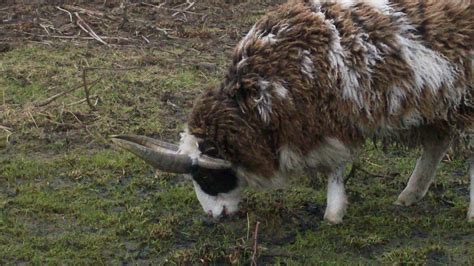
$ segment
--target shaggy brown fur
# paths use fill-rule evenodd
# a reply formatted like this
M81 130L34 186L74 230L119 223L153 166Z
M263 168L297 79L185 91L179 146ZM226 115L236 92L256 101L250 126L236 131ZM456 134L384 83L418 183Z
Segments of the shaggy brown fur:
M324 137L336 138L350 147L360 145L367 137L388 136L399 136L431 130L452 134L452 128L462 131L472 130L474 123L472 56L474 40L474 9L471 1L439 1L395 0L384 10L360 1L349 8L337 3L318 3L314 1L292 1L269 13L257 22L254 27L235 49L232 63L220 88L207 91L197 100L188 121L189 132L214 143L222 157L243 168L260 176L271 178L279 168L279 153L282 147L291 147L305 156L321 143Z

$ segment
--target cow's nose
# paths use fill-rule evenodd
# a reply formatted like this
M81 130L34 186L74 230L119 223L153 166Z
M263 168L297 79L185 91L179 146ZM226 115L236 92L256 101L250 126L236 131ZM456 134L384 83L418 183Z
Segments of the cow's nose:
M208 216L214 218L214 219L218 219L229 216L229 213L226 207L224 206L220 211L216 211L210 210L207 212Z

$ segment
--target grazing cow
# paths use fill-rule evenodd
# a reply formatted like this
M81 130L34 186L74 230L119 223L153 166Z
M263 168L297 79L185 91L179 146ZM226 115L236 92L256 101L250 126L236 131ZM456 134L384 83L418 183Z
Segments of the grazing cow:
M455 138L472 135L474 128L473 60L474 16L472 1L452 0L441 1L419 0L340 0L332 1L310 0L298 0L289 2L271 11L257 22L235 48L231 65L220 87L206 91L197 99L189 117L179 146L139 136L116 136L112 138L114 142L138 155L157 168L166 171L191 175L197 197L205 211L215 217L236 212L242 189L248 185L255 187L280 186L291 170L303 168L328 174L327 206L324 218L332 223L341 223L347 204L343 180L344 167L353 161L356 151L368 138L393 140L401 143L421 145L424 149L407 184L395 204L409 206L423 198L433 180L437 166ZM468 212L468 221L474 221L474 161L470 160L470 206Z

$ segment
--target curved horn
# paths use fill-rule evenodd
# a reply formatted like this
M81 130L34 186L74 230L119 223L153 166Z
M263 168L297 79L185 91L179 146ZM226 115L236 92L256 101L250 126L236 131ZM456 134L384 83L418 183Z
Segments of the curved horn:
M161 149L159 148L164 148L168 150L171 152L175 153L179 150L179 146L178 145L162 141L148 137L144 136L134 135L111 135L110 138L116 138L125 140L136 143L140 145L152 148Z
M133 153L154 167L165 172L182 173L189 173L193 164L192 160L189 156L181 154L177 154L178 148L176 145L141 136L131 135L113 135L115 136L110 136L111 140L120 147Z
M182 154L178 154L179 147L177 145L165 142L144 136L132 135L112 135L110 137L113 142L119 146L135 154L157 169L168 172L179 173L189 173L193 164L193 160L188 155ZM197 159L197 165L203 168L218 170L227 169L231 168L231 163L228 161L203 155Z
M227 169L231 168L232 164L228 161L203 155L198 158L198 165L203 168L210 169L218 170Z

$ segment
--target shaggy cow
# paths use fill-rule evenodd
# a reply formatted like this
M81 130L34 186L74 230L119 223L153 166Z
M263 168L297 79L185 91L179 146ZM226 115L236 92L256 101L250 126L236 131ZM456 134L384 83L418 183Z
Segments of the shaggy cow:
M406 187L397 199L396 204L409 206L424 197L433 179L437 166L454 139L460 136L472 134L474 127L473 63L474 23L473 5L470 0L462 1L396 0L392 2L371 0L307 1L298 0L282 5L259 20L237 46L233 54L233 61L220 88L205 91L195 103L179 146L137 136L114 136L114 142L133 152L163 171L191 174L197 196L204 210L214 217L233 213L237 210L241 191L247 185L258 187L280 186L290 170L303 168L328 174L327 208L324 216L330 223L340 223L346 210L347 200L343 183L344 167L354 159L356 149L368 138L387 138L404 143L422 145L423 152ZM474 161L470 161L471 192L468 219L474 221Z

